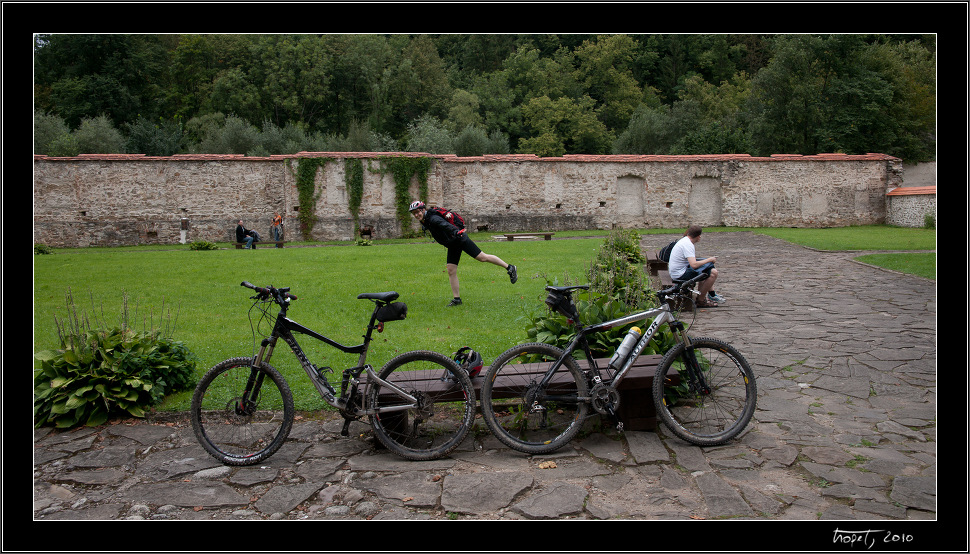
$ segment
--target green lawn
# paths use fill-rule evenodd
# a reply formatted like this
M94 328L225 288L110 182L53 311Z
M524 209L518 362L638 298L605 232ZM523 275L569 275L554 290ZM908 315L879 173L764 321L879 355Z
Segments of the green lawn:
M820 250L936 250L936 229L894 227L885 225L873 225L871 226L856 226L837 228L812 229L804 228L753 228L749 230Z
M200 373L227 357L252 355L255 343L248 316L252 291L238 285L245 280L258 285L289 286L298 299L288 313L291 318L346 345L360 344L373 304L355 297L362 292L398 291L409 308L407 321L390 322L371 346L367 362L378 368L395 355L408 350L427 349L449 354L466 345L480 351L488 361L526 338L522 315L543 308L545 280L536 274L562 278L566 274L580 278L603 240L590 238L565 241L480 242L483 249L519 267L519 281L512 286L504 269L463 257L459 270L464 304L456 309L444 307L451 299L442 247L428 242L402 243L392 246L336 246L330 247L208 251L101 248L69 250L34 257L34 352L59 346L53 316L64 317L66 292L71 289L78 310L118 324L123 306L123 294L128 293L128 313L139 322L148 319L158 325L163 305L167 314L178 314L175 336L200 357ZM299 405L308 409L321 406L311 385L297 387L307 381L291 352L280 348L271 361L290 381ZM314 364L340 369L356 365L357 359L307 337L298 338ZM189 394L172 395L164 407L172 409L187 409ZM265 322L260 336L269 333Z
M258 285L289 286L298 297L289 313L291 318L348 346L360 343L373 303L355 298L361 292L397 291L409 306L408 320L389 323L372 344L367 362L378 368L398 353L422 348L450 354L463 346L472 346L489 362L506 349L526 340L524 315L545 309L543 288L547 278L585 282L584 270L602 243L607 231L556 233L575 240L491 242L489 232L472 235L484 250L519 266L519 283L511 285L503 269L463 257L459 270L464 306L446 309L450 291L444 265L445 249L426 240L380 240L366 247L344 242L325 247L243 250L191 251L187 245L110 248L58 249L51 255L34 255L34 352L59 347L53 316L64 317L68 289L81 315L115 325L119 324L126 294L129 314L136 329L176 320L174 338L184 342L200 359L199 374L225 358L252 355L259 339L270 331L265 321L255 341L248 314L251 291L238 285L245 280ZM820 249L853 250L935 250L935 230L873 226L836 229L739 229L709 228L705 232L754 231ZM317 409L323 406L288 348L278 349L271 362L288 377L300 409ZM865 255L861 261L931 278L935 277L935 253ZM356 365L358 360L306 337L300 341L312 362L339 370ZM190 393L170 395L161 409L183 410L188 408ZM682 233L678 230L649 229L643 233Z

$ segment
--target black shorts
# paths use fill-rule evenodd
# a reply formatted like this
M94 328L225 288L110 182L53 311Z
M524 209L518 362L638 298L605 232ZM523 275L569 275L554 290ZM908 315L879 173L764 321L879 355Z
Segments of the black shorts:
M458 265L462 252L464 252L475 259L482 251L464 232L453 245L448 247L446 264Z

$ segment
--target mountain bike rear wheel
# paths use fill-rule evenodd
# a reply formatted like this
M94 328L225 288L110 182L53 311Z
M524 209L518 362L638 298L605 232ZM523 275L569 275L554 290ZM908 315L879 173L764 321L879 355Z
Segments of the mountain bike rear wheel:
M265 363L254 370L250 356L224 360L212 368L202 377L193 394L190 416L195 436L206 451L216 459L227 465L252 465L265 460L280 448L288 435L294 418L294 407L292 393L285 379L275 368Z
M368 383L368 408L379 412L369 416L376 437L391 451L409 460L430 460L445 456L459 446L473 425L476 402L475 392L469 377L454 361L439 353L428 351L412 351L400 355L389 361L379 373L379 377L416 398L416 404L408 401L388 387L377 383Z
M716 338L691 339L691 349L709 391L699 390L698 384L688 376L689 352L684 343L679 343L669 350L660 363L653 381L653 397L657 415L675 435L688 442L702 446L723 444L740 434L750 421L755 410L757 397L755 376L745 358L733 347Z
M584 375L573 359L568 357L554 375L548 386L543 387L538 384L545 373L564 353L561 349L547 344L531 343L513 347L498 357L487 371L481 393L482 412L487 425L495 437L512 449L531 454L541 454L557 450L574 438L581 428L589 411L589 394Z

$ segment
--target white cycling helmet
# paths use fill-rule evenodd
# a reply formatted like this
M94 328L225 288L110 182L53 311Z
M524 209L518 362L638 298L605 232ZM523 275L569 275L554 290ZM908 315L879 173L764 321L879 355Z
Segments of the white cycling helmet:
M418 209L422 209L426 208L426 206L423 202L419 201L415 201L411 203L409 208L409 212L412 212Z

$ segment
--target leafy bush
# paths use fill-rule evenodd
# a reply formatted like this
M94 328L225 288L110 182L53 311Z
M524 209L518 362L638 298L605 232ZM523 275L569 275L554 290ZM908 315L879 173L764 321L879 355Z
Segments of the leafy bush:
M611 232L599 250L596 257L587 268L586 274L591 290L618 300L630 310L649 307L652 294L649 288L649 282L642 268L645 258L640 249L640 234L633 230L619 230Z
M42 254L44 255L49 254L53 254L54 252L53 248L49 246L42 244L35 244L34 249L34 255Z
M204 240L197 240L193 242L189 246L191 250L215 250L219 247L214 243Z
M183 152L187 139L182 119L177 117L169 120L159 119L157 123L140 115L133 123L126 123L123 127L127 130L128 136L125 148L128 153L141 153L151 156L169 156Z
M136 331L127 327L127 303L122 326L109 329L84 329L88 319L79 318L68 293L68 320L61 329L61 322L57 322L61 339L61 349L36 352L35 357L42 365L34 374L34 419L36 428L50 423L62 429L80 425L95 426L103 423L115 414L143 417L147 409L160 402L167 393L193 388L197 358L184 344L163 336L159 330Z
M634 231L614 231L604 242L586 273L590 287L589 291L576 291L573 295L582 325L592 325L618 318L638 310L645 310L657 306L656 298L652 296L647 279L642 268L645 258L640 250L640 235ZM538 315L534 314L528 317L526 333L530 341L551 344L564 349L576 335L575 326L569 323L566 317L550 310ZM642 326L642 321L588 336L591 353L597 358L610 357L632 326ZM643 350L643 354L664 354L673 344L674 339L668 328L663 327ZM575 357L583 358L584 352L574 352Z
M106 115L103 114L93 118L83 118L78 129L74 133L80 153L117 153L125 151L125 139L120 131L116 129L114 125Z
M539 342L553 345L563 349L575 338L576 328L567 321L566 317L547 310L544 314L530 316L526 333L530 342ZM574 294L581 323L591 325L619 318L633 311L621 302L604 295L594 296L587 292L578 292ZM617 327L587 337L594 358L606 358L611 357L631 327L637 326L644 330L643 322L636 322L621 327ZM665 326L656 335L643 350L641 354L663 354L673 345L673 336ZM584 359L583 351L576 351L573 356Z
M53 155L51 146L55 141L59 140L63 137L70 137L70 129L62 118L55 115L35 110L34 115L34 154L43 155Z

